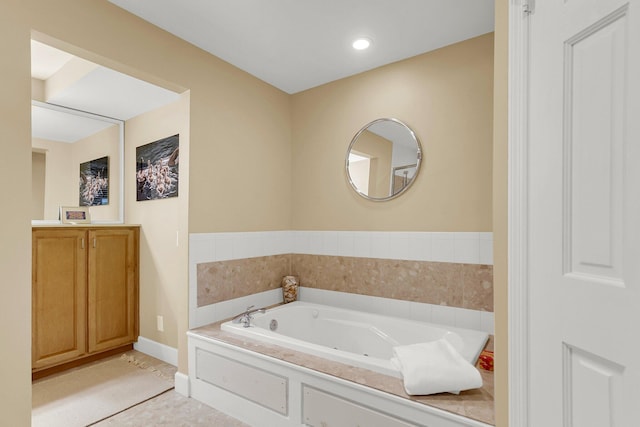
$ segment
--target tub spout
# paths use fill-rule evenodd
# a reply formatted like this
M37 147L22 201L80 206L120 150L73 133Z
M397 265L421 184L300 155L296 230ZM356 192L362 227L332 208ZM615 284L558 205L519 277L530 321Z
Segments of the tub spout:
M247 307L246 311L238 315L232 319L232 323L241 323L245 328L249 327L252 319L252 315L257 312L262 313L266 312L266 308L253 309L254 305L250 305L252 306Z

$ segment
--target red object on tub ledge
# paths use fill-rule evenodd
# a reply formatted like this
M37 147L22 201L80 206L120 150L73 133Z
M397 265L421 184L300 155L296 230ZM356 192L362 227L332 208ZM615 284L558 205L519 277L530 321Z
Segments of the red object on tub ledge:
M482 369L489 371L493 371L494 369L494 353L493 351L483 350L480 355L478 359L478 366Z

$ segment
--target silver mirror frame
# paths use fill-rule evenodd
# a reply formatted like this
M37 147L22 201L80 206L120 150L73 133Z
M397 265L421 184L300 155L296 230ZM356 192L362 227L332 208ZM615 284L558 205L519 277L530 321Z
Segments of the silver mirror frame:
M379 118L368 123L359 130L352 139L347 150L345 160L345 170L348 181L353 190L362 197L368 200L377 202L388 201L396 198L403 194L412 186L420 172L422 160L422 146L414 131L405 123L395 118ZM416 144L417 148L416 171L412 179L399 191L386 197L372 197L359 190L353 180L349 171L349 157L354 145L361 134L373 125L381 122L392 122L401 126L407 130Z
M119 140L118 152L120 157L120 166L118 172L120 180L118 188L119 193L118 204L118 218L114 220L105 220L91 221L95 224L103 223L108 224L120 224L124 223L124 121L83 111L70 108L58 105L32 100L31 105L65 113L93 119L115 124L118 126ZM32 225L53 224L59 224L61 220L32 220Z

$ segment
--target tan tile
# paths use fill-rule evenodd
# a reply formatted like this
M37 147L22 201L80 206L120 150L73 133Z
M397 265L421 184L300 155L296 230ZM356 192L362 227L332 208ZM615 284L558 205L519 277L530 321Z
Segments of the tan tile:
M279 288L283 277L290 272L290 255L277 255L273 256L261 257L197 264L197 295L198 307L245 296L268 290Z
M480 265L460 264L462 269L462 278L464 295L462 307L470 309L493 312L493 270L492 266L486 265Z
M198 296L198 307L280 287L282 276L291 274L299 277L301 286L320 289L389 298L487 311L493 311L493 266L434 262L297 254L293 254L201 264L197 265Z

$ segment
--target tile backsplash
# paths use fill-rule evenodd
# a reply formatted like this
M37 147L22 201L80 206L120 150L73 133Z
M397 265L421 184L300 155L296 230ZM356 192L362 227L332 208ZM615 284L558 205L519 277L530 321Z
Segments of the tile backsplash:
M463 310L486 312L493 312L492 233L387 232L281 231L267 232L212 233L190 235L190 325L201 324L197 311L210 312L217 307L229 307L253 295L262 294L277 295L282 275L293 274L299 276L303 288L337 292L342 295L358 295L433 305L437 313L440 307L453 307Z
M339 256L293 254L291 268L292 274L299 277L301 286L356 294L450 306L487 311L493 311L492 266L484 265L423 261L414 261L374 258L364 258Z
M200 307L273 289L280 288L282 278L291 272L291 255L272 255L259 257L197 264L197 306Z

